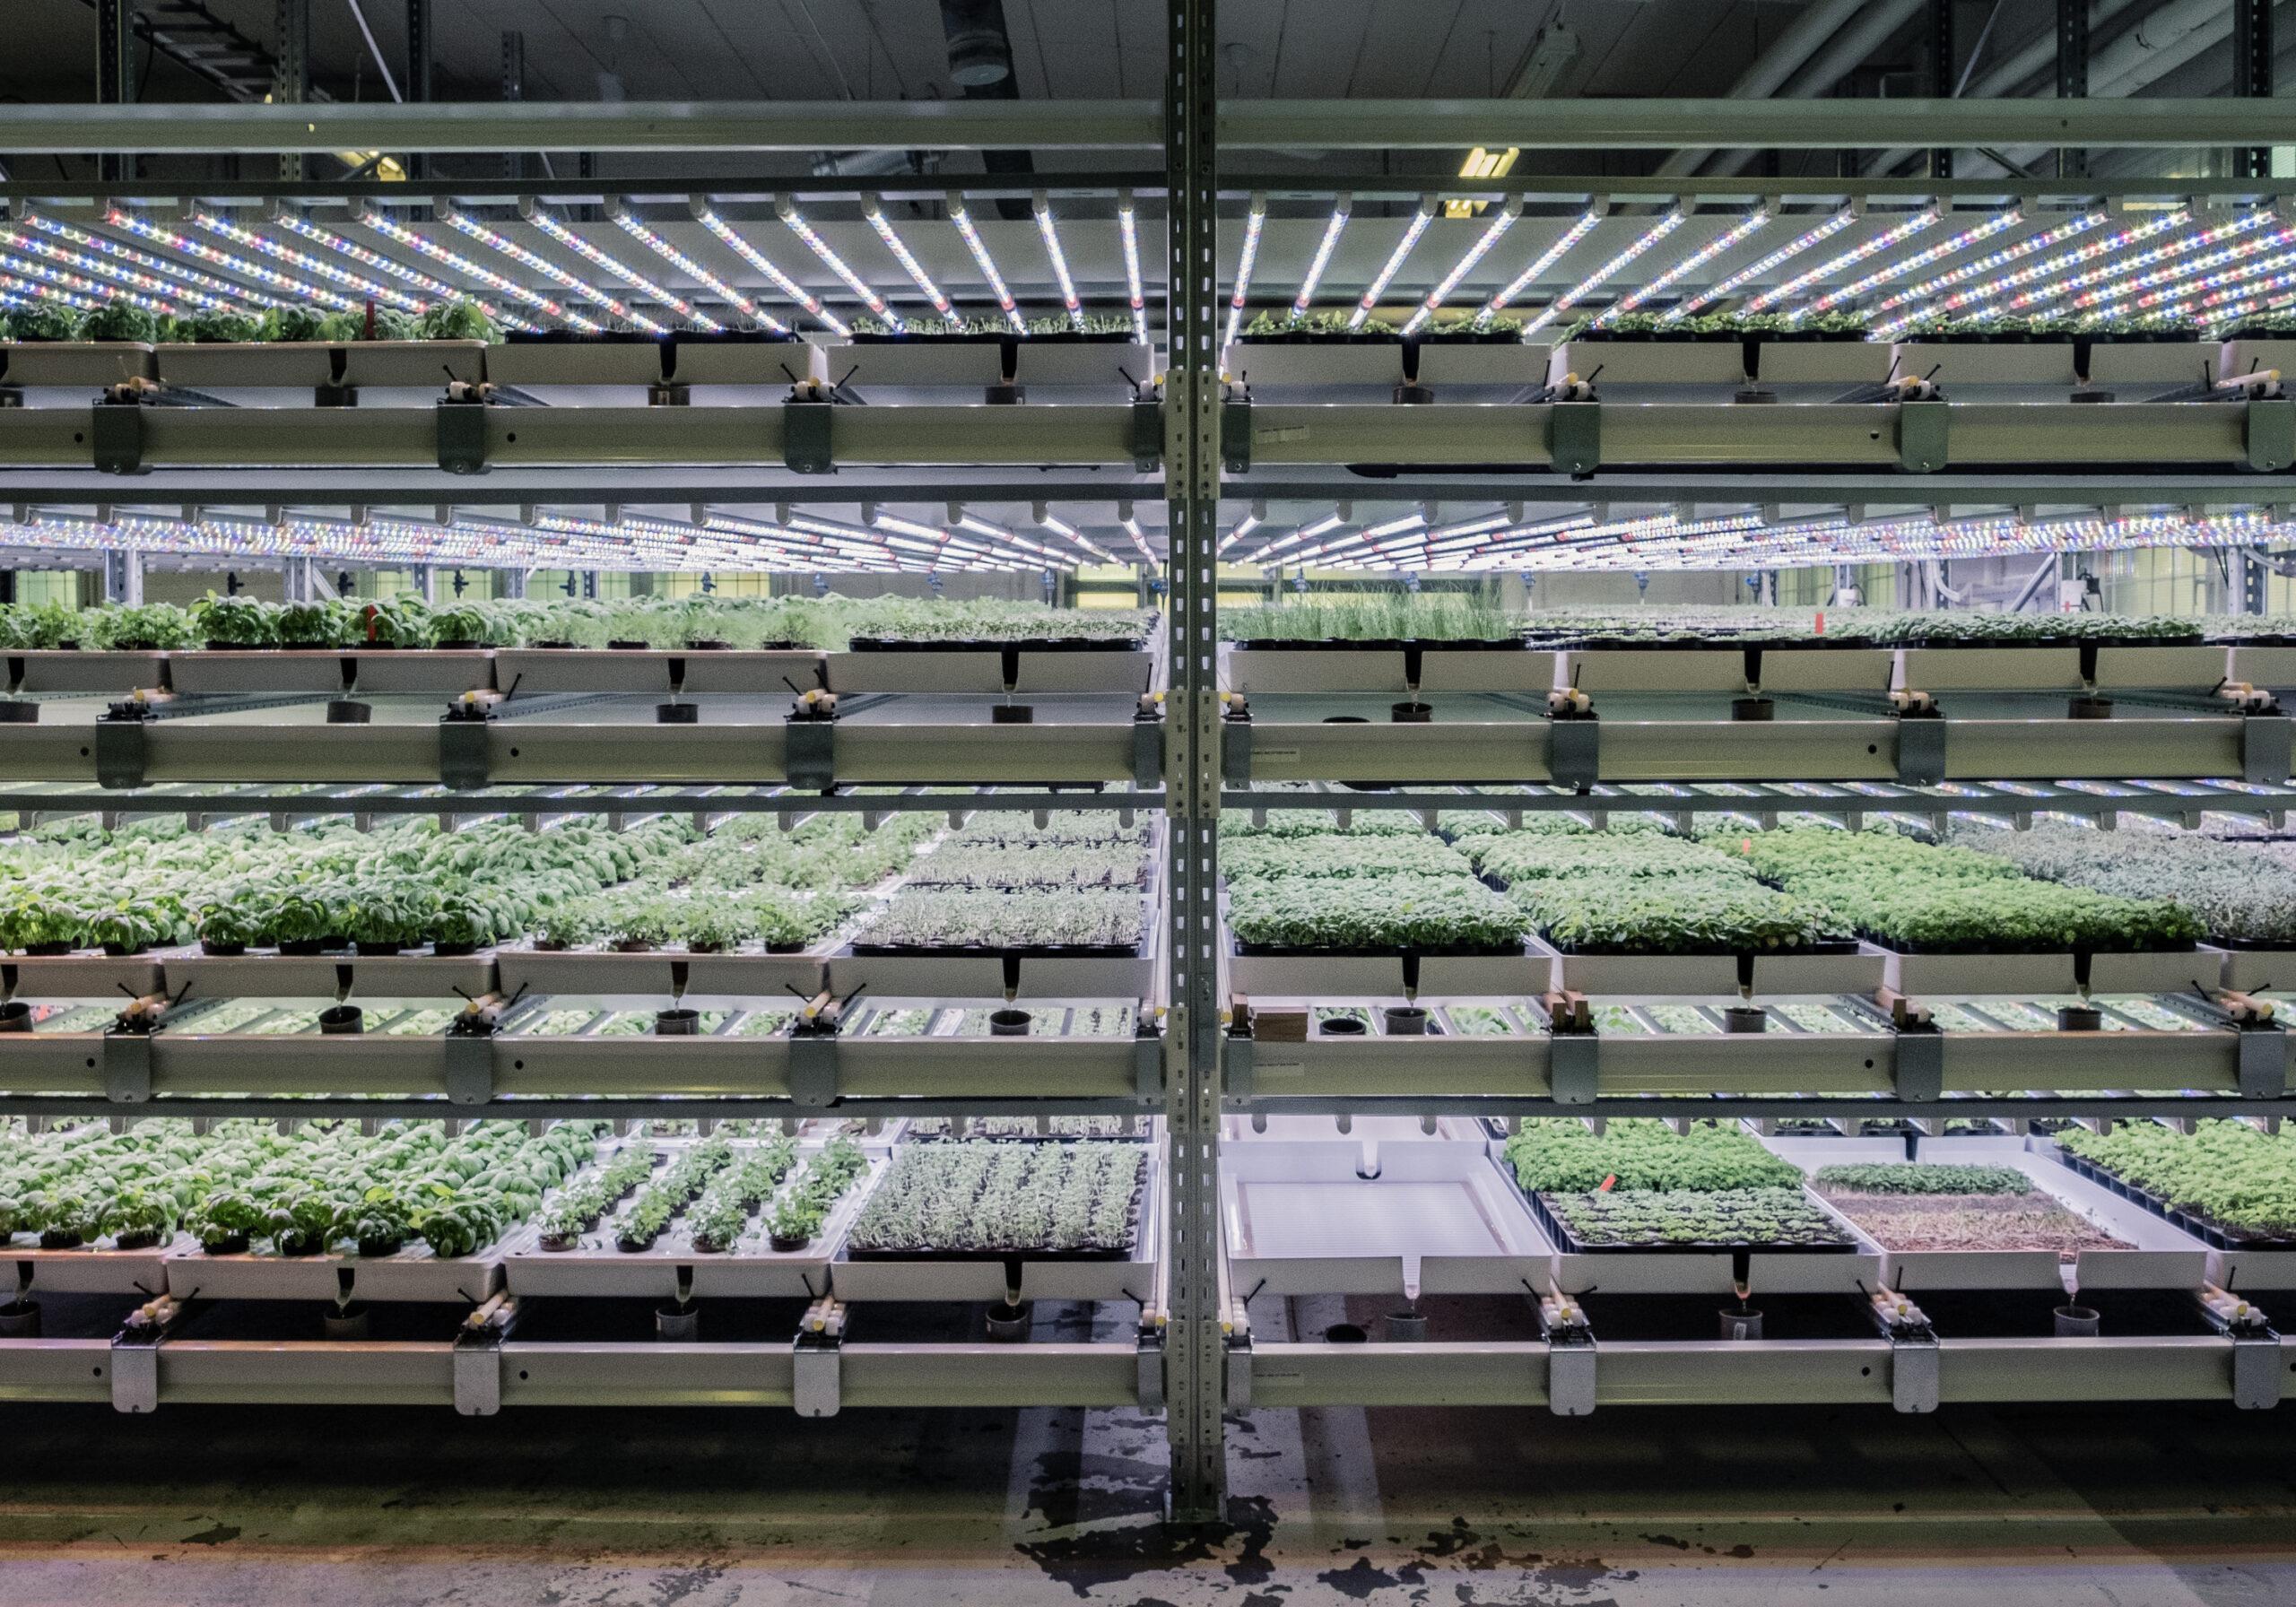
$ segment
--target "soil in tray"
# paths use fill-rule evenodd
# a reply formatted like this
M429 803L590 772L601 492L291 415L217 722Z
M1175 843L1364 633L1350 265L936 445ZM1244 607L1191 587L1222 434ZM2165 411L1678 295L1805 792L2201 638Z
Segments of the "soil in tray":
M2068 1263L2084 1249L2126 1249L2134 1247L2038 1190L2023 1194L1878 1194L1817 1186L1813 1191L1887 1249L1899 1252L1979 1251L2051 1251Z
M857 942L849 946L854 957L892 957L942 960L1022 958L1026 959L1087 958L1091 959L1132 959L1141 957L1139 945L1038 944L1000 948L983 946L906 946Z
M1522 943L1434 948L1401 946L1358 949L1342 949L1321 945L1248 943L1236 939L1232 951L1239 955L1272 958L1384 959L1522 958L1525 952Z
M1793 947L1750 951L1737 950L1723 946L1703 946L1659 950L1646 946L1619 945L1569 945L1556 942L1543 930L1539 937L1558 953L1568 957L1665 959L1731 958L1744 961L1754 960L1837 957L1859 953L1859 943L1854 940L1841 940Z
M1559 1248L1568 1254L1714 1254L1749 1250L1770 1254L1841 1253L1855 1250L1857 1245L1796 1189L1746 1189L1743 1190L1614 1192L1570 1195L1533 1193L1526 1195L1541 1225ZM1695 1229L1700 1236L1674 1238L1672 1231ZM1764 1226L1749 1229L1754 1220Z
M1023 651L1031 652L1139 652L1144 647L1141 638L1084 638L927 639L883 638L855 637L848 643L848 651L893 653Z

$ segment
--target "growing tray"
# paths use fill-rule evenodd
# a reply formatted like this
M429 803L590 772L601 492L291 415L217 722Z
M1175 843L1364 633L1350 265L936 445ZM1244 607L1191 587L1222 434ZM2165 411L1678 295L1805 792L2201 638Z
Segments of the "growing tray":
M1599 393L1609 395L1620 391L1646 393L1637 399L1647 400L1666 393L1721 402L1747 378L1747 354L1742 341L1652 342L1598 340L1564 343L1554 347L1546 374L1550 383L1559 383L1573 373L1582 379L1592 377Z
M1338 399L1353 391L1361 400L1387 400L1407 376L1406 343L1393 337L1308 337L1242 338L1224 349L1222 369L1243 378L1257 397L1268 401ZM1502 338L1493 342L1415 342L1417 382L1433 389L1438 401L1468 399L1501 400L1547 383L1552 347Z
M1139 693L1151 690L1154 656L1144 648L1123 645L1063 647L1044 644L1011 647L999 644L964 645L891 646L827 655L825 682L835 692L933 692L992 694L1005 691L1008 674L1016 693L1107 692Z
M502 1285L501 1248L489 1246L464 1257L442 1259L417 1242L389 1256L370 1258L352 1255L282 1255L265 1251L211 1256L191 1244L166 1257L169 1291L181 1299L334 1300L343 1294L366 1301L481 1304Z
M123 693L133 690L161 687L166 684L165 653L81 649L23 649L7 655L13 690L29 693Z
M2203 957L2212 953L2221 956L2220 986L2248 994L2264 989L2296 987L2296 947L2282 942L2254 944L2214 938L2200 947ZM2202 981L2209 980L2204 972Z
M1526 649L1519 639L1476 644L1242 643L1222 649L1222 680L1229 689L1251 693L1375 693L1400 698L1410 690L1409 670L1416 659L1421 692L1486 692L1542 695L1555 685L1555 654Z
M1134 1218L1133 1245L1128 1255L1065 1255L1031 1250L1006 1255L978 1254L859 1253L844 1247L830 1269L834 1293L845 1300L1003 1300L1016 1280L1022 1299L1130 1300L1145 1303L1154 1299L1154 1267L1163 1230L1163 1209L1159 1167L1152 1151L1144 1168Z
M93 950L53 956L0 954L0 980L11 995L37 999L87 999L117 1003L125 997L140 997L158 990L163 973L162 960L155 952L118 958Z
M1839 1255L1857 1253L1860 1248L1857 1234L1845 1224L1841 1240L1817 1244L1789 1244L1763 1241L1649 1242L1622 1245L1591 1245L1578 1240L1551 1208L1543 1193L1522 1191L1543 1232L1566 1255L1735 1256L1742 1252L1773 1256Z
M1752 991L1761 995L1870 993L1881 984L1885 968L1881 955L1856 943L1828 944L1795 953L1726 954L1660 956L1568 953L1535 934L1529 942L1533 952L1550 962L1552 987L1598 995L1713 997L1736 995L1748 971L1744 960L1750 957Z
M848 947L827 959L828 989L842 996L861 986L872 997L996 998L1009 987L1022 996L1043 998L1144 998L1153 986L1156 944L1152 933L1135 952L1069 953L1043 951L977 951Z
M838 1201L818 1234L801 1250L774 1251L761 1225L755 1222L735 1251L711 1252L696 1249L683 1215L648 1249L625 1253L612 1241L609 1215L572 1250L544 1249L531 1223L507 1240L502 1266L509 1289L515 1295L644 1298L657 1299L727 1298L820 1298L831 1286L830 1263L864 1199L889 1164L884 1151L870 1149L867 1169ZM801 1145L796 1164L774 1197L778 1199L822 1146Z
M2231 681L2274 690L2296 689L2296 645L2244 644L2231 647L2228 676Z
M91 392L133 379L156 378L153 345L130 342L0 342L0 385L28 387L70 387Z
M475 339L394 342L213 343L162 344L155 349L155 374L163 384L200 390L294 389L308 392L320 386L337 384L361 388L396 388L442 395L449 378L472 384L487 377L487 346Z
M706 998L783 998L792 986L810 999L823 985L825 961L819 953L757 953L692 954L677 950L630 953L609 951L543 951L523 946L500 950L495 959L501 991L508 996L529 993L665 1002L683 980L685 1003L694 1004Z
M154 1297L167 1291L167 1263L171 1251L197 1243L187 1235L177 1235L172 1243L127 1250L104 1247L109 1241L69 1249L41 1249L29 1235L19 1235L0 1242L0 1303L16 1298L14 1291L28 1279L30 1294L88 1294Z
M2094 386L2173 387L2214 380L2222 370L2223 348L2221 343L2211 341L2140 342L2096 340L2083 343L2087 379ZM2121 397L2126 400L2143 400L2142 394Z
M1397 995L1410 990L1414 975L1418 994L1471 998L1543 992L1547 967L1527 950L1496 952L1444 952L1426 951L1351 951L1308 948L1248 951L1231 940L1227 964L1227 988L1253 995L1351 997Z
M2081 1249L2070 1269L2075 1289L2197 1289L2206 1271L2206 1247L2159 1217L2078 1175L2015 1137L1928 1137L1920 1142L1919 1161L2011 1167L2025 1174L2041 1193L2131 1244L2132 1249ZM2056 1250L1896 1250L1874 1238L1840 1207L1819 1196L1819 1203L1843 1219L1884 1256L1884 1277L1891 1288L1915 1297L1932 1290L2063 1290L2066 1269ZM1900 1138L1765 1138L1765 1146L1813 1175L1827 1165L1904 1160Z
M2078 987L2076 958L2071 951L1948 954L1902 953L1869 944L1883 959L1883 979L1892 989L1916 996L1987 996L2068 994ZM2188 991L2196 981L2207 982L2222 966L2207 951L2193 950L2092 954L2088 960L2090 986L2094 993L2148 994Z
M614 338L521 340L515 338L486 349L486 376L491 381L521 388L578 387L630 390L663 383L710 386L744 386L787 389L793 377L800 380L822 377L820 350L802 341L757 340L708 341Z
M521 693L594 692L666 695L678 689L688 694L744 693L787 699L791 686L808 691L822 685L822 654L811 649L748 650L519 647L498 649L494 655L494 685L504 691L516 684Z
M1097 389L1109 392L1111 400L1128 393L1133 381L1146 386L1155 371L1153 351L1123 337L1069 339L983 336L969 338L920 337L867 337L820 349L823 371L839 381L851 373L851 387L866 396L874 389L962 388L977 392L1004 378L1008 361L1013 377L1032 396L1040 389Z
M496 960L491 948L461 956L420 951L386 956L359 956L347 952L305 957L259 951L236 956L209 955L195 946L165 951L158 960L169 991L190 1000L234 997L334 998L345 987L366 998L483 996L497 988Z
M2069 340L2003 344L1980 341L1923 341L1898 343L1893 352L1898 373L1916 377L1930 376L1950 399L1958 389L2039 388L2067 393L2079 383L2074 343Z
M1422 1294L1520 1294L1526 1281L1535 1290L1551 1287L1552 1247L1534 1223L1522 1195L1489 1165L1483 1143L1470 1140L1420 1141L1415 1124L1407 1142L1241 1139L1223 1146L1221 1172L1223 1229L1232 1286L1282 1295L1391 1295L1415 1301Z

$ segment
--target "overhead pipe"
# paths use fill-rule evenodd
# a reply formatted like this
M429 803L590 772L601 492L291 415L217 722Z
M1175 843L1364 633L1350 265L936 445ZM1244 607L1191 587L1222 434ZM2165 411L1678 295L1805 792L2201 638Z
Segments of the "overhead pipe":
M1928 0L1879 0L1864 10L1785 82L1776 94L1779 99L1814 99L1826 93L1891 38L1922 9ZM1708 176L1725 177L1742 172L1759 154L1754 150L1742 149L1725 152L1704 169Z
M1726 94L1732 100L1766 100L1861 9L1863 0L1822 0L1805 9L1737 79ZM1661 177L1680 177L1694 174L1701 162L1713 153L1711 148L1681 150L1658 165L1655 172Z

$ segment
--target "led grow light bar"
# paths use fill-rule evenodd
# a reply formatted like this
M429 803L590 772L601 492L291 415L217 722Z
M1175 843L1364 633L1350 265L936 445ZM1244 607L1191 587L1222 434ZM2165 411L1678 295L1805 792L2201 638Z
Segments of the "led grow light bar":
M674 267L725 301L734 311L778 335L789 333L788 326L759 306L755 300L693 259L630 212L626 206L616 205L612 219L622 230Z
M1935 224L1941 216L1933 207L1916 213L1796 277L1749 299L1744 308L1749 313L1761 312L1839 273L1900 243Z
M43 282L36 277L21 277L4 257L0 257L0 290L11 301L21 304L52 302L80 311L91 310L98 303L88 297L62 287Z
M1432 196L1422 196L1416 211L1403 237L1360 300L1348 325L1350 331L1360 329L1431 221L1434 203Z
M1853 209L1845 209L1833 213L1761 259L1675 306L1661 317L1661 324L1672 324L1728 297L1746 284L1756 282L1790 260L1848 227L1857 215Z
M295 267L352 293L411 312L421 312L425 303L404 292L288 246L214 213L204 211L193 213L190 221L195 226Z
M556 284L601 306L632 326L649 334L666 334L665 326L632 308L608 291L566 271L460 210L450 207L443 211L443 219L448 225Z
M1600 207L1590 207L1510 282L1493 294L1483 308L1483 316L1487 317L1502 310L1557 263L1596 225L1604 213Z
M2135 255L2124 256L2114 251L2090 251L2076 254L2080 264L2070 273L2046 283L2025 280L2027 286L2004 302L1992 300L1970 311L1972 317L1981 318L2052 305L2090 285L2110 282L2176 260L2225 238L2226 223L2169 239ZM2192 221L2190 213L2180 211L2156 221L2165 229ZM2267 221L2269 213L2246 214ZM2239 225L2244 219L2233 219L2229 222Z
M466 292L451 284L430 276L297 214L282 210L271 219L276 225L326 248L359 265L409 285L429 299L462 298ZM492 316L510 322L499 311Z
M2094 285L2066 299L2054 309L2065 312L2106 308L2132 304L2139 308L2154 304L2187 281L2209 276L2222 269L2235 268L2258 256L2280 250L2296 239L2296 226L2285 226L2206 253ZM2261 212L2249 215L2269 222L2272 213Z
M794 202L785 197L777 204L777 215L792 232L861 300L865 306L896 333L907 326L899 314L877 292L867 285L828 245L799 213Z
M1523 203L1520 195L1510 195L1486 229L1458 262L1436 285L1404 327L1403 334L1411 334L1425 325L1456 288L1521 216Z
M1813 314L1824 312L1848 302L1884 283L1954 255L2022 222L2022 210L2012 207L1902 258L1830 291L1788 315L1795 323Z
M2092 262L2188 222L2190 211L2179 209L2115 230L2027 266L1969 286L1943 298L1911 309L1898 317L1873 327L1872 335L1886 339L1917 324L1948 315L1986 316L1987 305L2010 291L2050 278L2069 266Z
M952 314L951 300L931 278L885 217L881 197L865 197L863 204L865 215L881 239L911 280L925 295L935 311L946 318Z
M141 295L151 307L173 316L179 312L178 299L195 307L221 308L233 313L242 310L238 303L204 294L120 265L70 250L29 234L13 226L0 226L0 243L26 255L15 259L25 272L38 265L63 276L57 282L85 285L90 294L126 297Z
M1886 313L1992 273L2007 265L2076 237L2106 222L2109 214L2094 211L2079 214L2050 229L2028 237L1918 283L1898 289L1875 305L1874 313Z
M849 337L851 331L842 320L828 310L822 301L788 275L708 205L698 202L693 208L696 220L728 248L818 321L840 337Z
M1080 560L1074 553L1046 546L1014 532L968 513L960 512L953 521L955 527L967 530L1033 555L1050 567L1068 571L1077 569Z
M1368 569L1433 570L1481 563L1492 555L1492 567L1507 567L1503 555L1521 551L1527 542L1548 540L1593 526L1591 516L1575 515L1534 524L1511 525L1504 515L1445 528L1419 538L1405 537L1380 542L1374 552L1347 554L1328 560L1328 567L1344 569Z
M200 305L226 305L236 301L258 313L271 305L262 295L244 285L217 278L157 256L27 210L21 217L22 223L61 241L85 248L143 274L164 276L188 287L182 294Z
M952 191L946 198L946 209L951 222L958 230L1001 309L1016 333L1026 334L1026 325L1017 311L1014 300L967 210L962 197Z
M1309 541L1337 529L1348 521L1341 513L1335 511L1307 525L1297 527L1291 535L1278 538L1260 547L1252 556L1252 562L1263 562L1273 553L1287 549L1303 541Z
M722 333L724 326L698 310L688 300L673 292L572 231L530 199L522 207L522 216L543 234L591 265L683 317L704 333Z
M1115 556L1086 538L1070 524L1048 510L1039 510L1034 516L1039 526L1072 543L1102 563L1113 565L1119 561Z
M706 528L779 541L806 549L801 567L821 567L824 556L839 564L849 564L857 569L892 571L918 566L867 533L839 532L835 534L797 530L718 510L705 510L703 524Z
M176 302L166 297L92 278L39 259L39 254L57 250L44 243L0 229L0 244L13 244L35 254L30 259L0 251L0 266L25 280L85 297L93 304L116 300L156 314L177 316L180 310Z
M1130 510L1128 504L1119 504L1118 527L1124 532L1138 552L1144 565L1152 568L1159 562L1158 557L1146 541L1140 523Z
M150 221L114 207L106 213L106 225L248 279L283 295L302 298L340 309L352 306L352 300L335 291L281 273Z
M2169 316L2215 317L2227 305L2296 281L2296 265L2284 252L2261 262L2248 263L2211 273L2194 282L2156 291L2130 304L2128 310L2144 311L2156 307ZM2291 241L2296 241L2296 229L2289 231Z
M362 210L358 221L385 238L438 263L515 303L534 308L580 333L596 333L600 326L589 318L404 226L378 210Z
M1058 236L1055 220L1045 191L1037 191L1033 198L1032 213L1058 284L1063 301L1074 326L1081 331L1084 322L1080 301Z
M870 531L860 532L809 516L796 516L786 521L790 528L850 541L873 541L884 549L915 553L934 560L938 566L952 554L961 562L983 568L1012 569L1033 567L935 527L880 511Z
M1553 321L1562 312L1598 288L1682 225L1688 214L1679 207L1669 211L1639 238L1547 306L1525 326L1523 333L1526 338Z
M1236 280L1224 334L1221 343L1223 349L1234 343L1242 317L1265 220L1266 199L1263 193L1252 196L1248 214Z
M1292 306L1293 317L1305 317L1313 295L1327 267L1338 240L1349 220L1352 208L1352 194L1343 193L1336 197L1334 208Z
M1602 327L1615 317L1635 309L1757 232L1773 220L1775 214L1769 205L1764 204L1657 276L1618 300L1592 320L1594 326Z
M1138 240L1136 209L1130 190L1119 192L1118 213L1129 302L1136 340L1144 344L1148 339Z

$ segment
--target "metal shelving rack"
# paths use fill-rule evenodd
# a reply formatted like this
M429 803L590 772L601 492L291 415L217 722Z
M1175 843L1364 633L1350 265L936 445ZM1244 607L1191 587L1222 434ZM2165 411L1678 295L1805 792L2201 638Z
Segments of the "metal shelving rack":
M796 1342L627 1346L519 1339L506 1299L490 1297L453 1339L378 1348L170 1337L181 1302L157 1299L117 1341L0 1342L0 1397L105 1400L130 1411L178 1400L384 1399L485 1413L524 1403L741 1402L822 1415L846 1406L952 1403L1161 1406L1171 1447L1174 1516L1215 1516L1223 1492L1222 1410L1344 1402L1483 1401L1581 1412L1607 1403L1695 1400L1890 1402L2124 1395L2257 1400L2257 1338L2222 1334L2086 1343L1913 1336L1732 1344L1586 1341L1561 1321L1519 1342L1370 1347L1257 1342L1221 1244L1222 1128L1309 1115L1353 1122L1564 1114L1943 1119L2290 1114L2284 1038L2221 1012L2192 1012L2192 1031L2124 1031L2109 1053L2214 1099L2066 1096L2053 1090L2095 1080L2096 1045L2032 1032L1917 1034L1847 998L1857 1031L1698 1038L1256 1043L1223 1020L1216 827L1221 808L1444 809L1474 782L1478 808L1936 819L1948 812L2242 812L2278 824L2291 802L2284 720L2193 708L2070 733L2063 717L1966 721L1939 751L1909 758L1877 709L1801 732L1692 717L1639 733L1626 718L1558 760L1545 718L1324 736L1222 721L1215 615L1223 503L1348 499L1540 504L2228 505L2274 511L2296 499L2294 404L1883 403L1813 422L1798 410L1641 404L1252 405L1222 383L1222 213L1259 194L1411 200L1387 178L1221 179L1219 157L1293 148L1673 148L1685 143L1828 148L1874 140L1870 109L1835 103L1217 103L1212 0L1172 0L1166 104L686 107L592 106L0 107L0 149L285 153L300 143L420 150L774 151L938 146L1164 153L1162 172L1096 176L1087 189L1161 197L1168 213L1161 400L1039 407L650 407L301 409L274 419L201 408L0 408L0 486L22 505L438 505L514 511L541 503L832 505L939 499L1166 502L1169 642L1162 717L1111 719L1031 759L1015 728L944 723L943 759L866 753L866 725L793 769L773 717L738 756L711 732L515 717L445 749L435 716L344 736L325 791L281 791L299 761L202 732L198 708L82 748L77 725L7 728L0 807L38 812L431 814L947 809L945 796L800 793L829 783L999 783L999 806L1161 809L1168 819L1167 1013L1161 1038L973 1047L857 1040L801 1067L787 1041L600 1043L295 1045L272 1093L248 1092L251 1044L227 1037L119 1045L104 1034L10 1053L6 1112L120 1114L230 1088L207 1112L679 1116L839 1114L1161 1114L1165 1229L1137 1335L1121 1343L831 1343L840 1312L817 1305ZM1908 103L1892 112L1927 146L2024 141L2146 147L2296 142L2296 115L2266 103ZM1920 196L1999 206L2092 187L1924 181L1760 183L1727 199L1779 194L1834 205ZM370 189L303 182L200 187L218 199L339 203ZM1622 204L1677 195L1674 181L1613 179L1598 188ZM1345 777L1405 790L1299 794L1255 784ZM1553 209L1584 204L1595 184L1523 182ZM2246 178L2208 191L2278 200L2290 186ZM1439 180L1440 190L1504 202L1509 186ZM596 202L595 186L529 185L530 195ZM566 795L555 783L629 781L617 794ZM0 195L48 205L54 187L16 183Z

